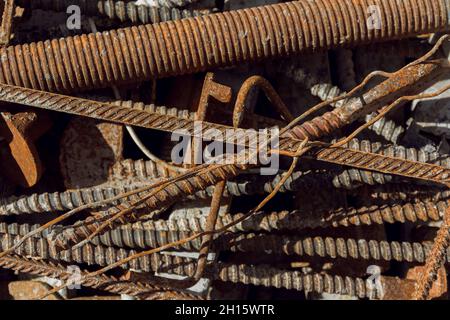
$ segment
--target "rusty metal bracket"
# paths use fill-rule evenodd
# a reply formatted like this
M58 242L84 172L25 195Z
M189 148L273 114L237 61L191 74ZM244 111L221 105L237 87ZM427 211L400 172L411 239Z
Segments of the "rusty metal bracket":
M13 114L2 111L0 119L0 134L6 139L0 143L8 144L9 152L1 152L0 156L2 165L4 169L3 171L11 181L23 187L32 187L38 182L43 173L43 169L38 152L34 143L40 136L50 128L51 124L47 116L41 113L31 112L22 112Z

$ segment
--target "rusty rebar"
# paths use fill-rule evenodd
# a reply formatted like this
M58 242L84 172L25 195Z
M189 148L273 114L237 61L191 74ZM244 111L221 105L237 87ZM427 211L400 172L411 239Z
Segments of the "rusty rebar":
M71 277L73 277L73 273L69 272L66 266L52 262L37 261L31 258L20 257L11 255L0 258L0 268L13 270L17 272L49 277L58 279L62 281L66 281ZM171 291L171 289L157 286L146 283L133 282L121 280L111 276L101 275L102 276L91 277L82 281L81 285L92 288L106 291L117 294L125 294L144 298L156 291ZM180 292L181 295L193 299L198 298L197 296L188 293ZM85 271L82 271L82 275L89 274Z
M423 263L433 247L431 242L382 241L374 239L363 239L324 237L307 237L271 234L263 234L247 233L245 234L233 234L217 237L211 241L214 250L239 252L292 255L311 257L376 260ZM139 229L126 224L93 240L94 245L89 244L78 250L56 254L49 252L45 244L40 244L39 237L45 237L45 233L36 236L37 240L29 240L15 253L23 253L30 256L37 256L47 259L51 258L68 262L79 261L83 263L103 265L117 261L117 257L128 255L133 252L123 252L111 247L115 246L122 248L154 248L171 242L178 241L192 234L194 232L172 231L156 231L150 236L148 230ZM2 249L9 247L4 240L10 238L9 243L13 243L16 236L22 236L39 227L39 225L0 223L0 243L4 243ZM183 245L182 248L191 251L196 251L202 249L202 242L199 238ZM133 267L144 270L146 261L141 258L135 261ZM160 254L150 260L153 265L159 265ZM450 262L450 250L446 249L445 254L445 263ZM89 252L96 252L90 256ZM209 230L205 225L204 229Z
M441 75L444 69L448 67L448 62L444 60L437 60L435 61L409 65L393 74L387 79L361 95L361 96L351 100L342 106L295 127L290 132L290 136L300 139L310 138L311 139L317 139L324 136L328 136L361 117L376 111L388 105L401 97L418 93Z
M91 34L8 47L1 50L2 67L0 71L0 82L49 91L65 92L103 87L147 79L172 76L203 71L208 69L273 58L331 48L406 37L414 35L448 30L450 11L446 0L410 0L409 5L393 0L376 0L370 5L377 5L381 11L381 29L371 28L367 23L369 3L356 0L319 0L314 2L302 0L191 18ZM420 9L425 5L427 15L422 15Z
M366 287L363 280L359 278L344 277L338 276L332 276L325 274L312 274L306 275L300 272L294 271L283 270L263 265L235 265L220 263L212 265L205 270L205 277L228 282L232 282L248 284L261 285L268 287L273 287L318 292L327 292L339 294L347 294L362 297L366 297ZM189 259L168 255L164 255L162 260L153 265L150 261L142 265L147 267L152 266L158 270L167 270L179 275L193 275L195 264ZM41 274L43 267L48 263L42 262L27 263L28 260L21 258L11 259L9 255L0 259L0 264L2 267L34 274ZM98 279L108 279L105 275L94 277L86 277L82 284L96 288L100 287ZM65 274L61 274L61 267L57 273L54 269L46 275L65 280ZM147 291L154 289L157 286L151 286ZM136 262L130 266L137 266ZM81 258L84 255L76 255ZM83 261L75 261L80 263Z
M224 134L227 138L226 142L235 144L246 140L241 137L246 134L243 130L237 130L231 127L205 122L201 122L200 128L194 121L187 119L181 119L174 116L163 115L141 110L127 108L99 102L29 89L2 84L0 84L0 100L39 108L89 117L117 123L154 129L170 132L181 130L191 136L199 136L205 140L212 140L217 139L216 131L211 129L216 129L223 133L227 130L232 130L236 133L230 137ZM357 168L376 171L388 174L394 174L446 184L449 179L449 170L439 166L393 158L377 154L364 152L341 147L325 147L314 150L312 157L319 160ZM279 149L285 151L295 153L302 141L290 137L293 130L280 138ZM237 166L229 165L217 169L220 176L225 171L229 171L228 180L235 176L228 170L237 171ZM384 91L382 100L387 98ZM350 117L351 107L347 111ZM203 183L203 189L209 185ZM202 189L197 186L196 190Z
M261 286L291 289L309 292L344 294L362 298L367 297L373 297L372 289L365 285L365 281L360 278L344 277L336 275L332 276L327 274L306 274L296 271L283 270L263 265L254 266L246 265L236 265L220 263L207 270L206 276L212 279L229 282L257 285ZM67 280L72 274L68 272L66 268L58 264L51 263L13 256L7 256L0 259L1 267L19 272L51 277L63 280ZM135 283L103 275L92 277L83 277L83 286L90 287L112 292L139 296L156 291L166 291L171 289L161 288L145 283ZM182 295L191 299L199 297L188 293L176 291ZM186 271L178 267L177 274L186 275ZM188 272L192 270L192 264L187 266ZM89 275L86 271L81 275Z
M29 9L41 9L45 10L66 12L69 7L74 5L80 8L81 14L89 16L104 16L110 19L116 19L122 22L129 21L133 23L141 23L145 24L152 23L156 23L193 17L210 13L209 9L200 10L190 9L182 9L174 7L160 6L162 7L154 7L142 5L138 5L133 1L114 1L110 0L94 1L80 1L75 0L55 1L17 0L17 5Z
M426 243L412 242L383 241L367 239L339 238L327 237L307 237L276 235L251 234L225 236L217 241L216 248L223 250L230 250L234 252L239 252L294 255L308 257L336 258L347 259L380 260L389 261L393 260L401 262L416 262L423 263L431 250L432 246L431 242ZM446 250L445 262L449 262L450 252Z
M0 215L14 215L53 212L73 209L77 207L113 198L126 192L132 191L144 186L148 185L149 181L154 181L165 176L152 175L152 171L146 171L145 168L150 168L155 164L150 161L124 161L132 165L137 171L121 171L127 176L115 176L124 179L97 187L77 189L48 193L37 193L27 196L13 196L0 199ZM302 172L298 171L294 173L283 185L279 192L309 191L316 186L319 187L315 194L325 199L325 191L329 191L334 176L323 171L310 171ZM258 177L250 176L239 181L227 181L224 196L241 196L270 193L281 179L281 175ZM209 199L214 192L212 186L205 189L198 191L188 199ZM340 181L334 184L335 188L342 187L343 183ZM125 201L135 200L137 196L128 196ZM116 205L122 201L118 200L109 204ZM325 190L321 194L320 190Z
M13 252L17 255L71 263L81 263L89 265L106 266L112 264L136 253L136 251L99 245L87 244L80 248L74 250L56 251L49 244L46 238L32 237L26 240L24 244ZM176 265L194 263L194 259L185 258L163 254L157 254L150 257L144 257L130 261L130 263L122 265L123 269L130 269L148 272L154 272L159 271L162 265L168 266L173 265L176 269ZM0 234L0 247L3 252L10 248L19 240L21 236L9 234Z
M132 6L135 7L151 8L150 6L144 5L136 5L135 1L129 0L91 0L89 1L83 0L16 0L17 5L24 7L24 8L39 9L54 11L60 11L65 12L69 6L74 5L78 6L84 14L91 14L100 11L110 11L115 9L113 8L128 8ZM184 7L197 2L200 0L158 0L153 2L154 4L154 8L165 8Z
M236 265L223 263L219 263L207 274L214 279L227 282L250 284L260 286L291 289L308 292L327 293L355 296L361 298L371 298L376 297L375 290L363 278L335 275L323 274L317 273L305 274L300 271L285 270L271 267L266 265Z
M274 212L259 212L249 219L230 228L230 232L252 232L263 231L272 232L282 230L301 230L311 228L360 226L377 224L414 222L415 223L435 221L440 221L445 211L450 205L449 200L434 203L425 201L415 203L374 205L355 208L351 207L322 212L297 210ZM172 232L199 232L204 231L205 217L190 217L176 219L138 222L131 227L134 231L139 242L146 241L149 245L154 237L150 232L154 231L164 231L168 233L164 237L170 237ZM219 217L218 226L226 225L241 218L245 214L239 213Z
M450 210L448 207L444 214L442 225L440 227L434 240L434 244L425 264L424 272L422 273L415 291L412 296L414 300L427 300L431 289L437 277L438 271L443 265L445 261L446 252L450 245Z

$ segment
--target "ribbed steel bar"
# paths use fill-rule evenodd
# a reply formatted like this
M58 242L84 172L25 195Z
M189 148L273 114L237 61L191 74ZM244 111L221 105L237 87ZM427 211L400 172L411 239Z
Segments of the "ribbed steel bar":
M382 154L388 156L400 158L412 161L424 162L436 164L446 167L450 167L450 158L448 155L444 155L437 152L429 152L422 150L414 148L409 148L397 145L384 145L378 142L371 142L367 140L352 139L346 146L352 149L356 150Z
M449 65L448 60L436 60L431 62L408 65L391 75L384 81L372 88L361 94L361 96L351 100L347 103L338 108L316 117L297 126L290 131L290 136L300 139L310 138L311 139L317 139L324 136L327 136L351 123L361 117L380 110L389 105L401 97L420 94L425 88L442 75L444 70L448 69Z
M260 213L230 229L234 232L245 231L297 230L307 228L312 228L332 226L336 227L341 226L365 225L402 222L439 221L445 210L449 205L447 196L446 200L435 202L421 202L402 204L386 205L355 208L346 208L331 211L317 210L313 212L308 211L276 212L267 214ZM144 223L137 223L132 226L130 232L130 226L118 227L99 236L100 242L109 245L127 246L142 248L179 240L181 236L194 232L205 231L204 226L206 222L204 217L193 217L188 219L180 218L173 220L148 221ZM76 243L100 226L101 221L92 221L88 223L77 224L72 228L67 229L59 236ZM243 214L219 216L218 225L223 226L241 218ZM190 249L190 244L184 247Z
M151 168L155 164L151 161L124 161L135 166L143 165L139 171L126 171L126 176L122 176L123 180L107 185L96 187L70 190L59 192L35 194L20 197L14 196L0 199L0 215L14 215L53 212L73 209L77 207L113 198L121 194L146 186L164 176L153 175L144 168ZM326 199L331 197L325 193L330 189L333 175L322 171L308 171L306 172L294 172L282 186L279 192L309 191L317 188L316 196L321 196L326 203ZM281 179L282 174L274 176L258 177L251 176L238 182L234 181L227 181L224 196L239 196L261 194L272 192ZM212 187L208 187L204 190L200 190L188 198L201 199L209 199L212 195ZM125 201L136 200L138 196L134 195L122 199ZM337 201L341 193L334 191L333 201ZM116 205L123 201L116 200L109 204ZM336 183L335 188L341 185Z
M442 155L437 152L427 152L413 148L407 148L402 146L384 145L380 143L366 140L354 139L344 146L354 150L380 154L389 157L393 157L401 159L438 165L446 168L450 168L450 157L446 155ZM333 185L337 188L344 188L351 189L362 184L367 184L371 185L380 184L396 181L392 176L382 174L358 169L346 169L334 176L334 171L331 175L333 180ZM145 179L156 176L147 175L148 169L146 169L147 161L144 165L141 161L136 162L126 161L123 166L125 172L131 174L136 178ZM239 196L239 192L232 192L232 195ZM328 179L324 174L324 181ZM242 191L242 186L238 188ZM123 174L121 178L126 177ZM122 171L119 168L118 172ZM249 193L241 193L244 194L251 194Z
M218 263L207 273L210 278L227 282L248 284L260 286L290 289L308 292L325 293L355 296L361 298L376 298L377 294L373 286L361 278L357 278L344 276L314 273L310 274L306 274L300 271L285 270L271 267L266 265L235 265L222 263Z
M169 131L180 129L185 129L192 135L196 136L207 131L202 130L212 128L230 129L225 126L219 126L208 123L203 123L198 133L198 127L191 121L127 108L123 108L87 100L47 93L5 85L0 85L2 89L0 93L0 99L48 109L67 112L101 119ZM340 147L336 148L323 148L312 156L319 160L387 173L391 173L443 183L447 183L449 176L449 170L442 167L409 161L356 151L345 148ZM176 200L193 194L198 190L202 190L223 180L227 180L236 176L241 165L226 165L213 168L209 173L203 176L196 176L173 183L149 198L146 203L149 208L154 208L166 205ZM67 247L70 242L78 242L86 236L84 226L76 232L76 228L58 236L55 240L58 245L63 248ZM284 137L280 142L281 150L297 151L301 141ZM93 223L90 227L96 229Z
M295 255L310 257L353 259L376 260L407 262L414 262L423 263L431 250L432 243L385 241L362 239L322 237L306 237L274 235L242 234L244 235L225 236L216 240L215 248L222 250L228 250L242 252L255 252L276 254ZM446 252L446 260L448 263L450 256L450 251Z
M46 259L47 260L61 261L69 263L73 263L103 266L106 266L138 253L134 250L130 250L99 245L87 244L81 248L73 250L58 251L54 250L48 242L46 238L31 237L26 240L24 244L15 250L15 254L22 256ZM154 255L137 258L122 266L123 269L130 269L151 272L159 271L162 266L177 268L178 265L184 265L195 262L195 259L191 259L163 254L154 254ZM22 236L9 234L0 234L0 250L4 251L13 246Z
M69 6L75 5L79 7L83 15L94 16L105 16L111 19L116 19L123 22L126 21L137 22L146 24L151 23L156 23L193 17L208 13L210 9L200 10L182 9L174 7L163 6L159 7L140 5L136 5L136 1L117 1L109 0L97 1L67 0L61 1L56 0L52 1L26 0L18 0L16 4L24 8L50 10L53 11L61 11L65 12Z
M198 123L188 119L181 119L175 116L163 115L147 111L127 108L99 102L13 86L0 84L0 100L50 110L78 115L123 124L171 132L178 131L207 140L217 140L217 129L222 133L224 137L229 137L224 132L235 132L226 142L237 143L241 141L246 141L245 137L247 133L243 130L236 130L231 127L205 122ZM393 158L380 155L339 147L337 148L321 148L312 156L316 159L333 163L390 174L394 174L441 183L448 183L450 170L439 166ZM289 132L288 136L280 138L279 148L285 151L296 152L303 141L289 137ZM236 166L230 165L217 170L222 171L231 169L236 171ZM231 179L232 175L227 178Z
M208 268L206 272L205 276L209 278L226 282L249 284L260 286L291 289L308 292L343 294L361 297L359 298L373 297L373 290L366 286L365 281L360 278L344 277L336 275L333 276L325 274L306 274L296 271L282 270L263 265L254 266L250 265L236 265L220 263ZM60 264L52 263L14 256L7 256L0 259L0 266L3 268L13 270L18 272L55 278L65 281L74 275L68 272L66 268ZM144 283L137 283L119 280L113 277L109 277L105 275L93 277L87 277L81 285L116 293L138 296L160 290L163 291L169 289L163 289ZM197 296L180 292L181 295L189 298L198 298ZM177 270L177 274L185 275L185 271ZM88 275L88 272L83 272L82 276Z
M376 260L423 263L428 255L432 247L432 243L385 241L362 239L323 237L306 237L266 234L247 233L238 235L234 234L226 235L214 239L213 244L214 250L268 254L280 254L313 257ZM131 225L126 225L110 231L93 240L93 245L89 244L85 248L66 253L54 254L50 252L45 244L41 243L39 237L44 237L45 233L36 236L37 240L29 240L17 253L25 254L29 256L39 256L46 259L52 258L58 260L62 259L67 262L82 261L82 263L103 265L115 262L117 258L131 253L123 253L118 249L111 248L112 246L134 248L155 248L190 236L193 232L179 232L156 231L150 232L139 229L133 229ZM5 241L8 236L15 240L17 236L23 236L39 227L39 225L0 223L0 241ZM184 249L192 251L198 251L202 244L200 238L180 246ZM147 268L143 259L137 259L134 266L143 269ZM446 250L446 262L450 262L450 250ZM157 262L153 257L152 264L157 266ZM2 250L7 249L4 243ZM95 255L88 254L95 251Z
M104 11L108 11L115 6L122 7L131 5L139 7L134 0L16 0L16 4L22 7L35 9L39 9L55 11L61 11L65 12L70 5L77 5L83 12L90 13L94 13L99 10ZM185 7L199 1L200 0L157 0L152 2L154 7L158 8L159 7L169 8L178 7ZM151 7L146 5L142 5L142 7Z
M44 276L57 279L62 281L66 281L73 277L73 273L69 272L67 266L52 262L38 261L32 258L19 257L14 255L8 255L0 259L0 267L22 273L40 276ZM124 281L111 276L102 275L100 276L90 277L82 281L81 285L92 288L102 290L116 294L124 294L138 297L144 299L148 296L151 296L152 292L159 291L167 291L171 289L145 283ZM179 292L182 296L193 299L199 298L197 296L183 292ZM87 275L88 271L82 271L81 276Z
M394 223L440 221L445 211L450 205L449 201L440 201L436 203L424 202L388 205L375 205L367 207L338 209L330 212L304 212L299 210L291 211L269 212L270 213L261 212L229 229L235 233L239 232L264 231L271 232L279 230L300 230L308 228L360 226L377 224ZM131 227L136 235L136 239L150 239L155 236L150 233L154 231L167 231L166 237L170 236L171 232L200 232L204 230L205 221L203 217L192 217L190 218L181 218L174 220L163 220L140 222L134 223ZM225 225L241 218L244 214L227 215L219 217L218 225Z
M107 200L129 191L135 190L137 188L127 187L98 187L65 191L61 192L34 194L30 196L22 196L18 197L14 196L9 198L0 199L0 215L13 215L37 213L60 211L73 209L77 207L96 202ZM136 197L128 197L124 200L130 200ZM119 201L113 201L112 204L119 204Z
M446 168L450 168L450 158L446 155L442 155L436 152L427 152L413 148L406 148L402 146L392 145L387 146L377 142L374 143L367 140L352 139L348 144L344 145L350 149L372 153L381 154L389 157L393 157L406 160L429 163L441 166ZM333 178L333 185L338 188L341 187L349 189L352 189L361 185L362 184L374 185L379 184L385 184L391 182L399 182L398 179L392 177L392 176L364 170L354 169L346 169Z
M196 119L196 112L192 112L188 110L184 109L176 108L169 108L165 106L157 106L153 104L145 104L140 102L126 101L113 101L111 102L107 102L114 105L152 112L157 113L163 115L168 115L175 116L179 118L194 120ZM281 127L285 122L276 119L267 117L257 114L252 114L252 118L254 118L259 125L263 127ZM232 117L232 113L227 110L223 110L224 113Z
M322 212L322 217L317 213L297 214L286 212L280 213L282 218L278 217L278 213L274 213L273 217L266 218L270 223L269 228L275 225L275 230L278 226L281 221L289 229L296 228L296 226L309 227L338 226L379 224L410 221L414 222L418 221L439 220L442 207L448 207L447 201L443 201L436 204L428 202L403 205L388 205L379 207L375 206L356 209L344 209L331 212ZM59 248L68 248L70 243L77 243L81 241L88 235L95 231L102 225L103 221L97 219L89 218L57 233L52 239ZM172 195L168 192L168 196L164 193L162 199L155 197L151 198L150 208L156 208L155 203L161 202L165 204L170 200ZM109 210L109 215L117 214L121 210L130 206L122 204L121 207L115 207ZM260 219L254 226L255 221L246 221L241 224L242 225L260 228ZM230 224L235 219L239 218L239 215L233 215ZM225 222L225 217L220 217L219 222ZM182 190L185 194L191 192ZM257 216L253 219L261 218ZM109 225L110 229L114 225ZM121 220L122 224L126 222Z
M421 162L417 162L398 158L382 156L382 155L344 148L336 147L338 148L331 148L323 149L314 154L315 159L341 165L350 166L356 168L380 172L387 174L393 173L401 176L437 182L438 181L448 181L450 170L438 165L427 165Z
M277 269L263 265L249 266L251 265L229 265L220 263L211 265L205 270L205 276L209 278L223 281L290 289L352 295L361 297L365 297L366 288L362 279L349 277L333 276L316 274L306 275L300 272ZM191 275L194 270L194 264L192 260L175 256L163 255L154 263L147 258L147 264L136 263L138 259L131 261L129 267L136 268L143 267L145 271L169 271L181 275ZM73 262L82 263L88 261L93 261L97 264L102 262L110 265L111 261L106 262L106 258L102 261L101 252L93 251L90 244L83 248L91 248L82 253L76 254L72 257L62 257L58 256L57 259L66 260ZM27 254L36 257L40 257L47 259L51 258L51 251L40 251L31 247L23 246L18 254ZM116 259L122 259L126 257L126 250L116 250L109 248L109 254L121 251L124 255L120 256L112 254ZM28 244L37 242L41 244L45 243L45 239L30 238L27 242ZM3 246L12 245L13 240L5 240L1 242ZM323 283L324 281L328 282L333 281L324 287ZM89 278L86 281L94 281ZM127 254L132 254L132 250ZM6 262L5 267L9 266ZM30 269L28 272L32 273ZM59 278L65 279L61 276Z
M0 72L0 82L49 91L64 92L102 87L135 81L198 72L213 68L227 66L325 49L409 37L414 35L449 30L450 5L448 0L409 0L408 4L394 0L375 0L371 2L356 0L320 0L314 1L302 0L203 16L104 32L27 44L4 48L0 52L1 65ZM367 22L371 15L370 5L377 5L381 12L380 29L371 27Z

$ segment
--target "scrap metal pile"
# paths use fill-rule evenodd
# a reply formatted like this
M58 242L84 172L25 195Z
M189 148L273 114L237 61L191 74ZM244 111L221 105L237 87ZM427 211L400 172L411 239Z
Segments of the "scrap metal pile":
M449 100L450 0L311 0L289 1L263 0L155 0L151 1L81 0L3 0L0 43L0 299L44 298L65 299L93 297L136 299L447 299L450 234L450 104ZM212 144L240 149L241 153L228 153L226 161L201 161ZM256 147L245 135L256 130L267 133L268 140ZM188 142L178 162L181 139ZM256 157L264 150L273 162ZM209 159L224 160L217 151Z

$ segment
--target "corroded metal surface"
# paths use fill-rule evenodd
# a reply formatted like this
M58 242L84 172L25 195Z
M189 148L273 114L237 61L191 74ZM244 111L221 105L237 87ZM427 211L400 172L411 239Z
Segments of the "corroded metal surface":
M447 269L449 261L450 145L445 136L448 81L450 39L449 0L343 0L253 1L175 0L130 1L6 0L0 30L0 206L0 268L0 278L13 298L36 297L36 293L87 300L91 290L70 290L71 267L88 266L89 271L80 269L79 285L112 294L101 299L174 299L218 299L232 296L241 299L447 299ZM18 272L27 274L26 278L15 278Z
M35 145L35 141L50 128L51 124L50 120L44 115L34 112L21 112L13 114L4 112L1 113L0 128L0 133L8 144L9 152L2 155L2 163L3 169L8 177L14 182L24 187L32 187L38 182L42 175L44 170L37 149Z
M0 72L0 82L44 90L65 92L160 77L164 77L202 71L212 68L284 56L339 46L391 39L446 30L449 26L447 7L445 0L426 0L430 13L419 18L419 11L406 10L398 1L390 0L388 6L378 6L383 10L381 30L367 27L366 19L354 20L350 13L356 7L362 12L369 12L367 3L358 1L327 1L321 0L317 2L297 1L260 7L253 9L245 9L170 22L122 29L99 33L5 48L0 53L3 63ZM420 1L413 0L410 5L417 8ZM337 11L337 5L346 9ZM223 30L214 37L216 30ZM406 22L412 20L418 22L414 24Z

